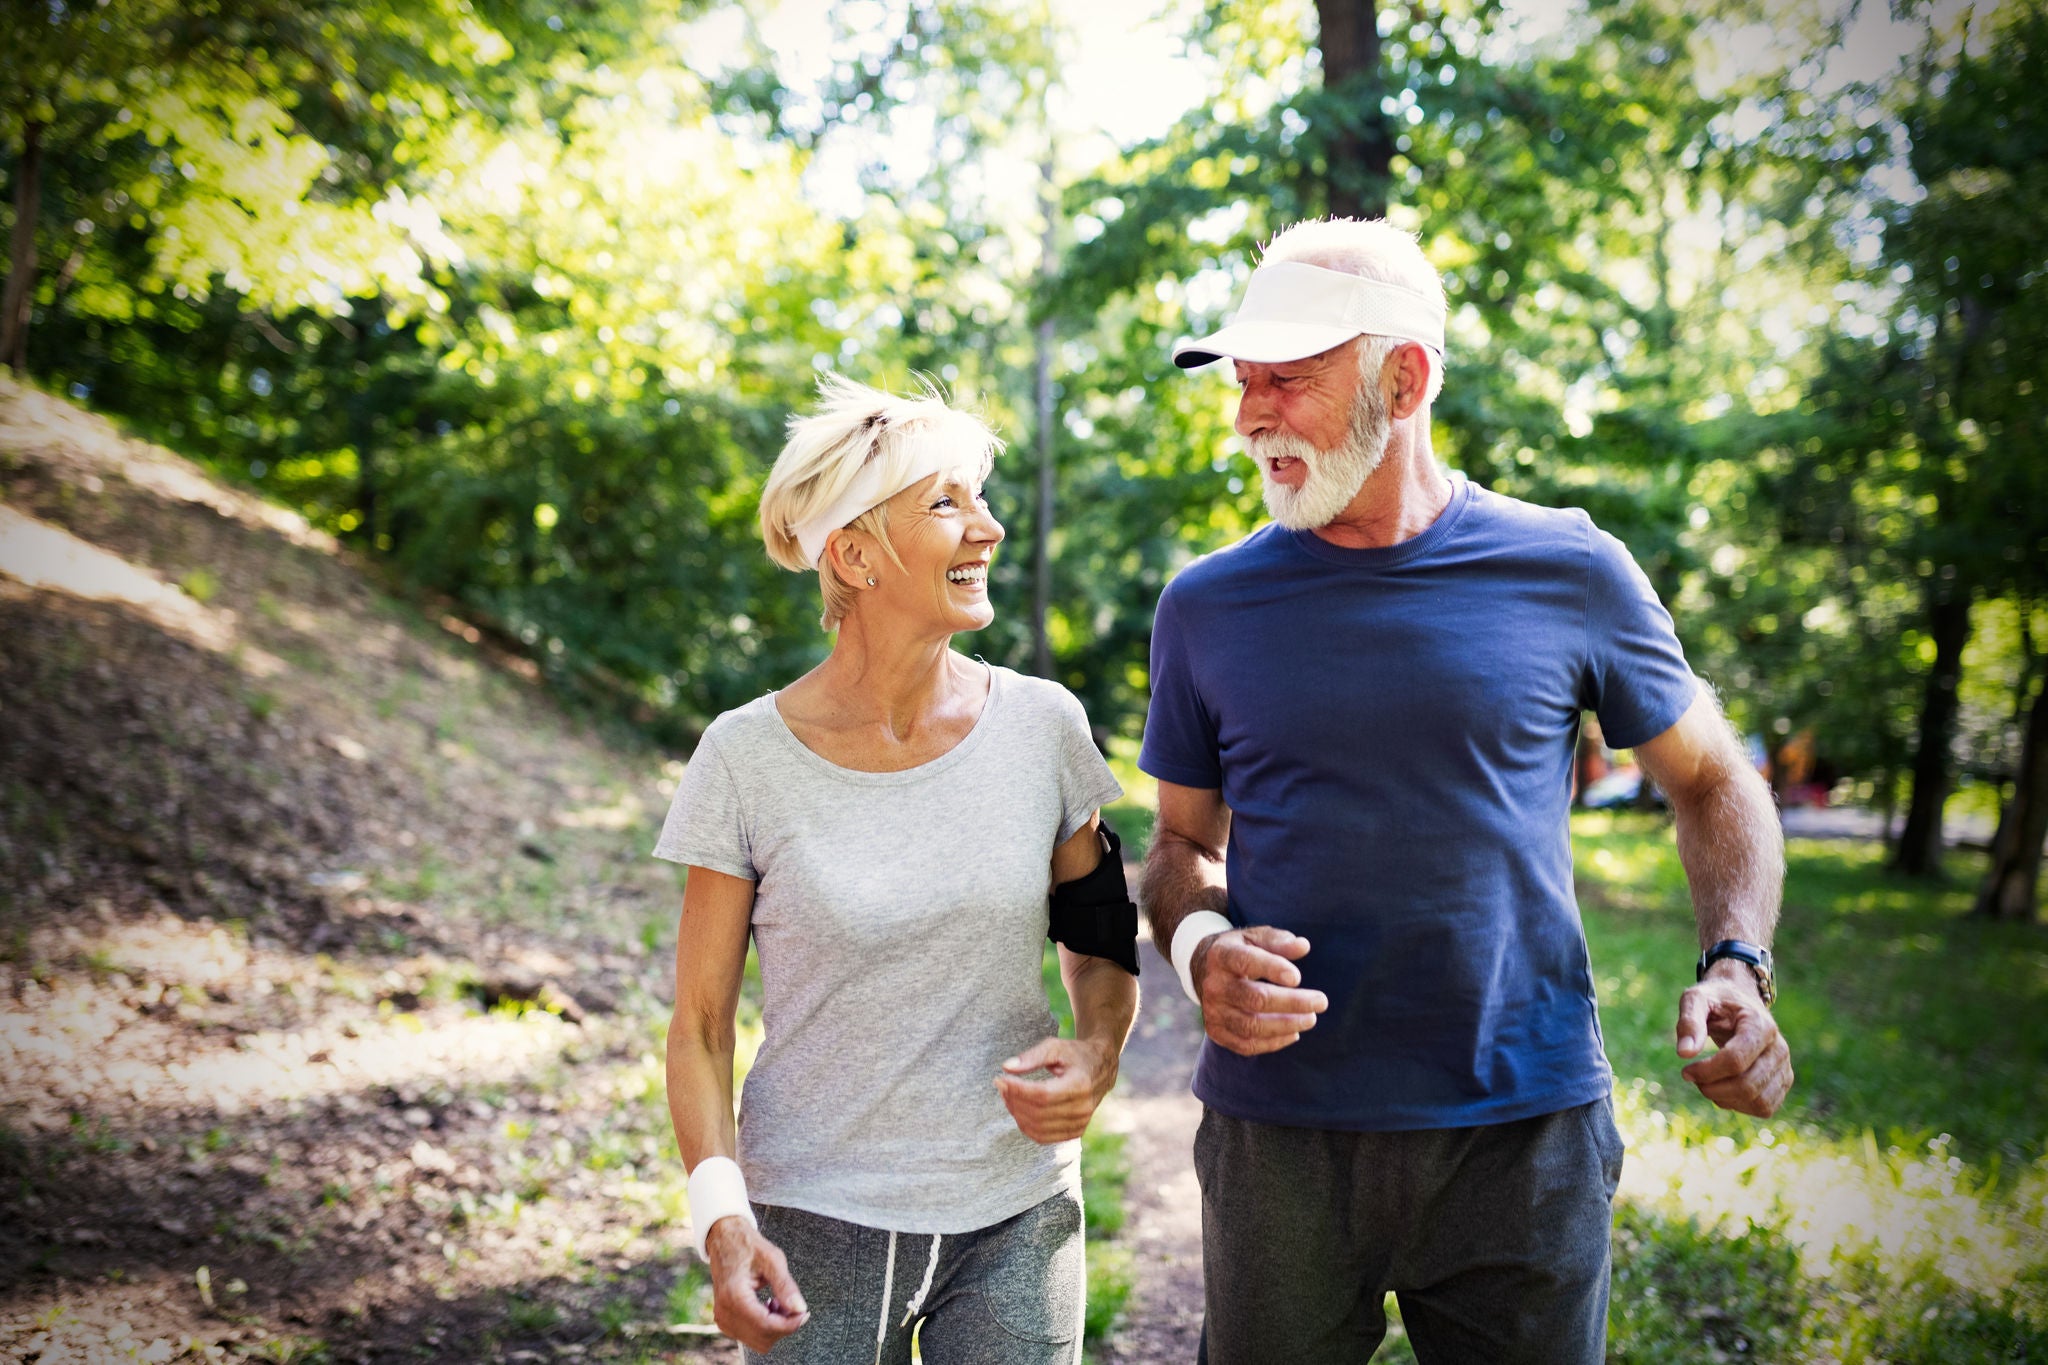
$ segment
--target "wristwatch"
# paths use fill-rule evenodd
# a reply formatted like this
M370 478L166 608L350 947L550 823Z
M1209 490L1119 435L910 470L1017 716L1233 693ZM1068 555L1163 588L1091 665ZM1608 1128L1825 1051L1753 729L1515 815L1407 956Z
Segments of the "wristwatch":
M1700 954L1696 968L1696 980L1702 980L1713 963L1723 959L1735 959L1746 963L1754 974L1762 1002L1768 1007L1773 1005L1777 995L1772 954L1767 949L1742 940L1730 939L1715 943Z

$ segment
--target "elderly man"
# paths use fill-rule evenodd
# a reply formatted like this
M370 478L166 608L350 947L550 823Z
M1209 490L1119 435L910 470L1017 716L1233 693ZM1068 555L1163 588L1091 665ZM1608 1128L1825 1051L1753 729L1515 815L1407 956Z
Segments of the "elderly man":
M1769 794L1708 692L1689 671L1668 616L1625 548L1578 511L1537 508L1451 477L1432 455L1430 406L1442 383L1445 307L1441 282L1411 236L1379 220L1297 224L1271 242L1231 326L1175 350L1183 368L1229 357L1240 389L1236 428L1261 471L1272 525L1187 567L1161 595L1153 639L1151 708L1139 766L1159 780L1159 821L1143 884L1152 931L1203 1012L1207 1034L1193 1087L1206 1108L1194 1149L1203 1195L1206 1283L1205 1361L1220 1365L1364 1361L1383 1339L1389 1291L1422 1362L1599 1362L1604 1351L1612 1203L1622 1160L1585 941L1575 902L1567 818L1575 736L1588 709L1670 797L1703 950L1677 1011L1676 1046L1687 1078L1719 1106L1767 1117L1793 1082L1788 1049L1772 1018L1769 944L1782 883L1782 844Z

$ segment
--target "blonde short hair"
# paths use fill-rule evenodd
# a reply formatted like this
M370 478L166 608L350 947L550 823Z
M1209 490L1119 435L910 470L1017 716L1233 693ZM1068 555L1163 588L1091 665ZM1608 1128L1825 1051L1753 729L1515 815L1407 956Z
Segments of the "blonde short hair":
M902 397L827 372L819 381L817 411L790 417L787 440L762 490L759 513L760 532L771 560L797 573L817 569L823 601L822 628L835 631L852 605L857 590L834 574L825 554L813 566L798 541L797 528L829 511L846 493L865 466L876 465L891 498L913 481L912 439L942 430L959 442L959 461L952 472L977 485L986 480L1003 443L978 416L949 405L936 387L924 381L920 397ZM889 539L886 500L855 516L845 527L873 535L892 562L902 565Z
M1295 261L1399 285L1418 292L1442 307L1446 299L1440 274L1425 256L1415 235L1381 219L1331 218L1299 222L1278 233L1263 250L1261 263ZM1369 337L1365 356L1377 351L1379 360L1368 377L1376 377L1386 358L1404 342L1394 339ZM1433 403L1442 389L1443 373L1442 357L1433 355L1425 401Z

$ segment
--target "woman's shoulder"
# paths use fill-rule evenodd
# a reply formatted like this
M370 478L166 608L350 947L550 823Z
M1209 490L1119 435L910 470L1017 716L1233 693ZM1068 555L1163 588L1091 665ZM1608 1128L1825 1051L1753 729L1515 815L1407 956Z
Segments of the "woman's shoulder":
M780 719L775 712L774 693L768 693L718 715L703 731L697 746L697 753L742 753L772 741Z
M1085 709L1077 697L1057 681L1020 673L999 665L990 665L994 678L994 686L1001 689L1003 707L1025 717L1055 717L1080 723L1085 728L1087 724Z

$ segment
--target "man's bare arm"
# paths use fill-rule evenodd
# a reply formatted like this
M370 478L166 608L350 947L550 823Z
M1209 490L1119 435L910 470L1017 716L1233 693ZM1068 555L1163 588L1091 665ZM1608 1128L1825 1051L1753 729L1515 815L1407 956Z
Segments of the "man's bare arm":
M1678 851L1689 882L1701 948L1729 938L1769 946L1780 910L1784 873L1783 839L1771 792L1705 688L1675 726L1634 750L1639 764L1672 803ZM1747 968L1736 962L1730 968L1746 974Z
M1704 688L1676 725L1634 750L1643 771L1665 792L1674 812L1677 847L1688 878L1700 946L1734 938L1769 947L1780 909L1784 871L1782 836L1771 794L1710 694ZM1686 1067L1683 1074L1720 1107L1767 1117L1778 1109L1793 1081L1789 1050L1747 964L1725 959L1711 966L1705 979L1682 994L1676 1046L1681 1057L1696 1057L1710 1036L1721 1050Z
M1157 824L1143 867L1140 896L1155 945L1164 956L1181 921L1196 909L1225 913L1227 898L1225 886L1225 847L1231 817L1218 789L1191 788L1161 781Z
M1328 1005L1323 992L1301 988L1301 974L1295 963L1309 952L1309 941L1285 930L1263 925L1209 934L1194 949L1189 973L1203 1010L1205 1032L1218 1044L1246 1056L1274 1051L1294 1043ZM1223 914L1227 903L1224 867L1230 816L1219 791L1159 783L1159 817L1145 866L1141 895L1156 947L1169 955L1175 934L1186 916L1203 909Z

